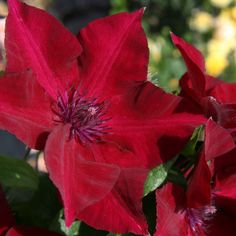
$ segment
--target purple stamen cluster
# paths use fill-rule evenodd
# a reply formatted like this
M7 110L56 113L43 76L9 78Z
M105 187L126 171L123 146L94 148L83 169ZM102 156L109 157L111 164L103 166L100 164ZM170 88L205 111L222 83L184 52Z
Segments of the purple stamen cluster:
M105 102L99 102L94 98L86 98L85 96L81 96L76 90L70 90L72 91L66 92L62 95L58 96L58 100L55 108L53 108L53 112L59 117L53 121L66 124L68 123L71 124L70 133L69 139L74 138L78 141L84 144L89 142L93 142L98 141L101 136L107 133L109 129L105 124L108 119L104 118L107 110L107 106Z
M186 215L189 222L190 227L194 235L201 235L201 232L206 232L208 227L209 222L211 221L214 216L215 212L216 214L216 210L215 206L211 205L210 205L199 208L187 208L186 211Z

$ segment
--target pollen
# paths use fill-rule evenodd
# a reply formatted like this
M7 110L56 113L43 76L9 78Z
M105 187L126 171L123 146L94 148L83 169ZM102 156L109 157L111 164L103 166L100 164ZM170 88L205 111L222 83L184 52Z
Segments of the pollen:
M70 124L71 126L70 130L69 139L73 138L77 141L83 144L87 143L96 142L100 140L102 136L108 133L109 127L106 126L108 105L107 102L100 102L95 98L88 98L79 94L77 90L70 90L70 91L58 96L57 102L52 109L57 118L53 120L57 123Z

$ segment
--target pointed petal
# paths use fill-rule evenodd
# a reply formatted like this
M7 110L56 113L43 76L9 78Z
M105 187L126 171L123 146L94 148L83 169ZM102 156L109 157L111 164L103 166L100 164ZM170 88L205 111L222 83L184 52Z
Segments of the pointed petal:
M180 187L174 185L170 183L165 184L161 189L157 189L156 192L156 200L157 218L156 231L154 235L155 236L168 236L172 235L179 236L187 235L188 227L187 223L185 220L185 216L184 212L182 212L180 208L182 206L178 205L179 197L180 199L184 198L184 194Z
M216 98L211 96L208 96L203 98L202 97L201 101L204 112L207 117L211 117L219 124L225 128L235 128L236 124L236 104L228 103L230 104L225 103L221 104Z
M232 136L231 135L228 131L221 126L217 124L211 119L209 119L206 124L205 133L205 157L207 161L213 159L218 156L222 155L235 148L235 143Z
M5 235L5 233L11 226L15 224L15 221L11 212L10 208L6 199L3 191L1 187L0 188L0 210L1 208L0 215L0 236Z
M195 167L193 175L188 186L187 193L186 191L187 201L187 207L190 208L200 208L205 206L210 205L211 199L211 184L210 186L211 178L211 174L205 159L204 151L200 155L197 165Z
M79 218L95 228L117 233L126 233L131 232L140 235L148 235L147 225L142 209L143 186L147 175L147 171L143 169L133 168L129 168L127 169L123 169L120 176L118 181L111 192L107 196L97 203L88 207L80 214Z
M89 151L73 139L69 141L69 125L63 126L58 125L49 136L45 150L46 165L53 182L59 190L63 200L65 211L66 225L69 226L78 216L80 212L90 205L99 201L107 195L112 189L118 178L120 171L116 166L103 163L95 162Z
M132 94L131 93L127 96L116 96L110 101L109 116L112 117L106 124L111 128L111 133L104 137L103 140L116 143L121 146L137 155L143 166L150 167L154 167L164 161L166 161L181 151L181 150L191 135L195 127L205 122L205 118L200 115L196 115L186 112L189 106L179 97L165 93L160 89L150 83L146 83L141 89ZM166 149L166 145L172 147Z
M200 105L201 107L202 103L202 102L198 95L196 93L195 89L196 89L193 85L191 81L191 78L188 73L185 73L182 77L179 84L180 84L181 89L180 96L191 99L194 103L197 103L193 106ZM223 81L216 78L212 77L208 75L205 75L205 92L204 97L205 95L212 96L218 98L215 94L214 89L219 85L223 83Z
M7 61L6 73L17 72L21 72L31 68L36 76L36 78L40 85L55 99L57 98L58 94L63 91L65 87L70 86L69 82L77 77L77 68L76 59L81 52L81 47L77 39L53 17L41 10L24 4L17 0L8 0L9 9L9 13L6 24L6 35L5 42Z
M195 92L197 93L197 95L201 96L204 94L205 90L205 64L204 59L201 53L194 47L179 37L172 33L171 32L171 37L173 42L180 52L181 53L186 65L188 71L188 75L190 79Z
M29 71L25 73L16 74L9 77L5 77L0 79L0 107L1 111L0 116L0 128L5 129L11 133L15 134L18 138L32 148L39 149L43 149L45 142L46 138L52 127L52 121L51 102L49 98L45 92L34 79L31 72Z
M30 228L19 226L15 226L9 230L5 236L59 236L62 234L58 234L58 233L46 230L47 229L36 228L28 227Z
M84 50L79 60L81 66L82 90L94 96L98 94L101 96L107 97L122 93L138 82L146 80L147 76L148 50L146 37L141 25L141 20L143 13L143 9L142 9L133 13L123 13L96 20L80 31L79 40Z

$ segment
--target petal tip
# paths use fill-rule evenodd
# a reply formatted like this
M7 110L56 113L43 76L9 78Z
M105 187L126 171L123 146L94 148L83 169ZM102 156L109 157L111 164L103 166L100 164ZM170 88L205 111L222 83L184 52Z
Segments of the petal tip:
M171 39L174 44L175 45L179 44L181 39L180 37L179 37L171 31L170 32Z
M74 222L75 218L73 212L71 215L71 211L70 213L68 208L67 210L65 206L64 210L65 220L65 224L68 229L72 224Z
M135 19L136 18L142 20L143 15L146 9L146 7L144 7L140 8L140 9L135 11L130 14L133 15Z

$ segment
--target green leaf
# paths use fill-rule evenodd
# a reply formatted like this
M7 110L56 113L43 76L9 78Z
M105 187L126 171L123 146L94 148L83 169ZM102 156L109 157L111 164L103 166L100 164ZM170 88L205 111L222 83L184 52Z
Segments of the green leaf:
M182 155L187 156L194 156L194 155L196 152L196 147L198 142L201 141L202 141L203 131L204 131L204 127L202 125L198 127L197 127L194 131L192 135L192 136L182 152L181 151Z
M70 228L66 227L64 219L60 218L62 219L59 219L59 222L61 227L61 231L67 236L78 236L78 233L80 225L81 222L77 221L74 221L70 227L68 227Z
M79 221L74 221L70 227L66 227L64 217L64 211L62 208L58 213L54 219L54 220L50 226L49 229L53 231L57 232L63 235L70 236L78 236L79 229L81 222Z
M14 201L10 203L13 211L15 212L15 216L17 220L17 222L24 225L28 225L36 227L48 228L51 224L53 220L57 215L61 208L62 207L60 202L57 190L50 180L47 174L42 174L44 175L39 175L39 184L38 189L34 192L33 196L30 200L26 202L22 202Z
M174 158L156 167L150 171L145 182L144 189L144 196L148 195L148 194L156 189L162 185L167 178L168 174L168 172L173 165L177 159L177 157Z
M156 197L155 192L152 192L146 196L142 199L143 211L145 215L148 225L148 230L150 234L150 235L154 235L154 233L156 230L156 218L157 214L156 205Z
M64 225L65 229L64 227L64 232L65 232L67 236L77 236L78 234L78 232L80 225L81 222L78 221L74 221L70 227L68 229L65 225L65 223L63 220Z
M26 162L22 160L19 160L11 158L4 157L0 157L0 183L8 187L25 188L36 190L38 186L38 173Z
M8 201L11 206L20 205L25 203L27 204L33 197L36 190L34 190L26 188L17 188L7 187L3 186L4 191L6 195Z
M182 172L177 168L172 167L169 171L168 173L167 180L175 184L179 185L185 189L187 189L187 181L184 176Z
M87 235L96 236L105 236L109 233L108 232L100 230L97 230L89 226L83 222L81 222L79 230L79 236L89 236Z

